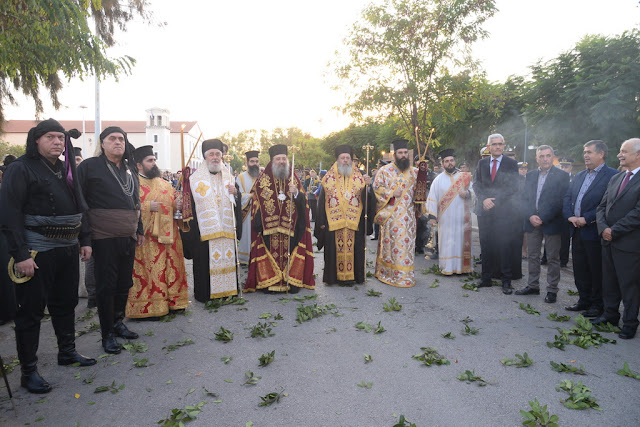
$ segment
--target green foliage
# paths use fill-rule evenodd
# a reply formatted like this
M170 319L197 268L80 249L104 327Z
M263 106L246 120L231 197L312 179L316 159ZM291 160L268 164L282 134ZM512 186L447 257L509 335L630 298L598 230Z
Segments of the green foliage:
M242 385L257 385L258 381L263 377L259 376L254 376L253 372L249 370L245 372L245 381Z
M564 351L564 346L567 344L572 344L585 349L591 346L598 347L604 343L616 343L616 341L604 337L598 333L592 332L593 326L589 320L580 315L575 318L576 326L569 329L559 329L560 334L554 336L555 341L553 343L547 342L547 346L551 348L558 348Z
M596 401L596 399L591 396L591 390L583 385L581 380L577 384L569 380L564 380L556 386L556 391L564 391L569 393L569 397L561 402L568 408L581 410L590 408L598 410L601 410Z
M431 283L429 287L431 288L435 288L439 287L439 280L437 279L435 279L434 282Z
M473 382L476 382L478 386L486 386L488 383L485 379L475 374L475 371L466 370L466 371L458 375L459 376L455 377L461 381L466 381L468 385L469 384Z
M444 276L439 266L439 264L435 264L430 267L430 268L421 270L421 273L426 275L427 274L433 274L439 276Z
M412 359L418 360L422 362L426 366L430 366L434 364L438 366L445 365L449 365L450 361L443 356L438 353L436 348L426 347L421 348L422 353L412 356Z
M119 386L116 385L115 380L114 380L111 385L101 386L97 387L94 391L94 393L100 393L109 391L111 394L115 394L124 389L125 388L125 384L123 384Z
M379 292L372 289L370 289L365 295L367 296L378 297L382 295L382 292Z
M259 323L251 329L251 336L252 338L256 338L260 337L265 338L270 337L276 335L270 332L273 330L270 328L268 323L264 322L265 323ZM218 339L217 337L216 335L216 339Z
M181 347L189 345L195 344L195 341L191 338L188 338L180 340L177 343L169 345L161 348L165 351L166 349L165 354L169 354L168 353L176 350Z
M3 364L5 372L8 374L12 372L14 372L13 371L15 367L20 365L20 363L19 359L14 357L14 358Z
M132 355L146 352L149 348L147 344L143 342L137 341L129 341L123 344L122 343L122 348L130 352Z
M475 335L479 333L480 328L477 328L471 327L467 324L465 322L464 328L462 332L463 335Z
M474 284L470 282L469 282L462 284L462 289L478 292L478 287Z
M537 398L533 401L528 402L531 408L531 411L520 410L521 415L525 418L525 421L521 424L530 427L536 427L540 426L551 427L557 427L560 425L556 422L560 419L555 415L550 415L546 405L541 406Z
M505 357L501 362L505 366L514 366L520 368L528 367L534 364L533 360L529 358L528 354L526 352L523 354L515 354L516 359L509 359Z
M465 317L465 318L461 320L461 322L467 324L473 322L473 320L468 316Z
M181 409L175 408L171 410L168 416L164 419L157 422L157 424L167 427L183 427L185 422L194 421L202 411L202 407L208 402L202 401L195 405L186 405Z
M538 316L540 315L539 311L534 308L529 304L520 303L519 305L520 309L525 311L529 314L536 315L534 316Z
M274 361L275 359L275 350L268 353L262 354L259 358L259 365L260 367L264 367L268 365Z
M336 315L337 311L335 304L331 304L320 306L317 303L310 306L299 305L297 309L297 315L296 319L298 323L306 322L315 318L320 317L330 312Z
M373 359L371 355L365 354L364 355L365 364L370 362L374 360Z
M81 330L76 331L75 334L76 338L84 335L90 333L100 330L100 326L99 322L91 321L89 325L85 326L85 328Z
M455 339L455 334L454 336L452 332L447 332L443 334L440 335L444 338L449 339Z
M222 356L220 360L225 364L228 364L231 360L232 362L233 357L228 356L224 356L223 358Z
M628 377L633 378L637 380L640 380L640 374L635 372L631 371L627 362L625 362L624 365L623 369L618 370L617 373L619 375Z
M221 326L219 330L219 331L214 334L215 338L215 340L222 341L225 343L229 342L234 339L233 338L234 333L230 331Z
M609 322L605 323L607 324L599 324L593 325L596 330L600 332L618 333L622 330L618 327L613 325Z
M133 366L137 368L141 368L148 367L148 358L141 358L141 359L133 357Z
M377 326L374 327L370 324L363 322L359 322L355 324L356 329L361 330L363 330L368 333L372 331L373 329L374 334L379 334L384 332L387 330L382 326L381 325L381 321L379 321L377 325Z
M557 312L551 312L547 317L548 320L559 322L565 322L571 320L571 316L565 315L560 315L559 316Z
M574 366L563 364L565 363L558 363L551 361L550 362L553 371L564 373L571 373L577 375L588 375L581 364L579 368Z
M570 296L579 296L579 292L569 289L568 291L567 289L567 294Z
M397 423L392 427L416 427L418 426L407 419L406 419L404 415L400 415L399 414L398 419Z
M368 382L362 381L362 382L357 384L357 386L362 388L371 389L373 385L373 382Z
M258 406L262 407L265 406L270 406L274 403L278 403L282 397L287 396L288 395L284 393L284 389L280 389L279 391L272 392L260 397L261 401Z
M229 296L231 297L213 299L206 302L204 307L210 311L216 310L226 305L243 305L247 302L244 298L240 298L236 296Z
M383 310L386 312L396 311L400 311L402 309L402 305L398 303L397 302L394 296L388 300L388 302L383 304Z

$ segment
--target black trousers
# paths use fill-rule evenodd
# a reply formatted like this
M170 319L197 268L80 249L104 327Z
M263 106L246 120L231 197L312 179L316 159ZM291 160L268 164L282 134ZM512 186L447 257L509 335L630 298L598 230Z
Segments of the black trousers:
M44 315L44 310L47 306L57 336L74 332L75 308L78 303L79 263L79 250L77 245L58 248L38 253L34 261L38 267L33 277L25 283L17 284L15 288L18 305L15 321L15 330L18 353L21 363L35 363L39 340L40 322Z
M129 291L133 284L133 268L135 253L135 241L130 237L112 238L92 240L93 256L95 260L96 298L103 336L112 331L114 322L123 318Z
M563 224L561 235L561 245L559 254L560 260L561 265L565 265L568 264L570 252L570 245L571 241L570 232L570 227L568 221Z
M574 280L579 294L578 304L585 304L592 308L599 310L603 310L602 289L602 247L599 241L583 240L578 230L573 235L572 249Z
M311 199L310 197L308 200L309 208L311 215L311 221L315 221L316 220L317 206L317 199L315 198Z
M481 278L482 282L490 282L492 278L494 264L499 264L502 282L511 281L512 277L512 261L513 253L512 248L515 228L512 221L503 215L490 212L476 217L478 218L479 234L482 257L482 273Z
M8 245L4 233L0 233L0 321L7 322L12 320L16 317L17 306L15 292L15 285L11 280L8 274L7 266L9 262L10 256L8 252Z
M603 245L602 250L603 296L604 308L604 317L615 323L620 318L619 309L620 300L624 303L623 326L636 330L638 326L638 317L640 306L640 251L634 252L627 252L619 250L608 245Z

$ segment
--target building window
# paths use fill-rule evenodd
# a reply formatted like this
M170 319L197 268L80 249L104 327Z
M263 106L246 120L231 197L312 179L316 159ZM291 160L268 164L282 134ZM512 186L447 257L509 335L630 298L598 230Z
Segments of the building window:
M157 161L158 158L158 152L154 152L154 155Z
M153 136L153 142L156 143L158 142L158 136L159 135L155 134Z
M162 126L162 116L159 115L157 118L157 124L158 126Z

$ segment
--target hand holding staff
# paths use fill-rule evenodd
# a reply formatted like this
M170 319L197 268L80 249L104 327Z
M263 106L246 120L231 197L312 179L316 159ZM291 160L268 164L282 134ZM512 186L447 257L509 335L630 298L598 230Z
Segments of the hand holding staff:
M368 186L369 185L365 184L365 188L367 191L365 191L365 219L364 228L365 226L364 234L366 239L368 225ZM362 147L366 152L366 175L369 176L369 152L375 148L369 144ZM366 270L367 266L367 250L365 246L365 284L367 280Z
M238 272L240 268L240 264L238 256L237 226L236 220L235 207L234 207L232 216L233 218L234 238L233 238L235 246L236 273L236 282L238 293L239 298L242 298L242 288L239 282ZM227 163L232 179L233 175L230 163L234 156L228 154L223 156L225 163ZM233 181L229 184L229 193L235 195L235 185ZM233 186L233 191L230 187Z

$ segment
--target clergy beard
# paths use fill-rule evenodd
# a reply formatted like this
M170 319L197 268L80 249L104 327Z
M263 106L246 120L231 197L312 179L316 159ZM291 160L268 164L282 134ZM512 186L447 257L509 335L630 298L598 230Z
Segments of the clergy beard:
M395 161L395 163L398 168L403 172L408 169L409 165L409 158L407 157L400 159L399 160L396 156Z
M249 175L254 178L257 178L259 174L260 170L259 169L259 165L255 165L251 166L248 166L247 170Z
M279 165L273 165L273 177L279 180L285 180L290 177L290 172L289 165L287 164L281 165L277 164Z
M209 162L207 165L210 173L216 174L220 172L222 167L220 163L213 163L209 164Z
M454 166L451 168L445 168L445 171L449 174L453 174L456 169L456 167Z
M352 172L352 163L346 164L348 165L342 164L338 165L337 167L339 174L346 177L351 176Z
M151 179L157 178L161 176L161 173L158 167L156 165L148 169L143 170L143 175L148 178Z

